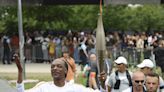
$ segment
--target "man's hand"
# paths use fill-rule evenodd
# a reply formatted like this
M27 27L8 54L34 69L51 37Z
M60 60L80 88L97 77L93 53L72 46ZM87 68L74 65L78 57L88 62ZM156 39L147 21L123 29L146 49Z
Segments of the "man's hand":
M98 76L99 80L104 81L106 80L106 73L105 72L101 72Z
M98 74L98 78L100 82L101 87L100 85L100 87L105 90L106 89L105 86L106 77L106 73L104 72L100 72L102 73Z

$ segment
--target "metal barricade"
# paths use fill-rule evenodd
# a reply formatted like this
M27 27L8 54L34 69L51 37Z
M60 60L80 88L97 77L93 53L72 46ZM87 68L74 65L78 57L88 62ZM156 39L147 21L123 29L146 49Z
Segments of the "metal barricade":
M108 52L110 55L111 60L114 61L117 57L122 56L123 56L127 59L129 67L130 66L135 66L140 63L141 63L143 59L151 59L154 63L155 65L155 62L153 50L152 48L146 48L142 49L131 47L121 49L119 48L113 47L115 48L111 47L107 47Z
M112 61L114 61L117 57L122 56L126 57L128 62L129 66L136 66L134 65L141 63L144 58L148 58L155 62L153 51L153 49L151 48L139 49L132 47L134 48L130 47L126 48L121 49L123 48L111 47L107 47L107 50ZM30 52L31 57L31 61L34 62L39 62L37 63L44 62L43 53L45 53L45 51L42 51L42 49L41 44L36 44L38 45L32 45L27 49L32 50ZM27 51L26 48L27 50L26 45L25 47L25 51ZM28 58L26 54L25 53L25 57ZM49 55L47 59L50 60Z

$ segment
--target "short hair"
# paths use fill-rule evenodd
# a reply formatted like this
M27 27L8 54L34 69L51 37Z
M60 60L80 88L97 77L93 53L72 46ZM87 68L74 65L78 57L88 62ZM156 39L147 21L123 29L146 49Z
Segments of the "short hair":
M65 63L64 64L64 65L67 71L65 75L65 77L67 77L68 69L68 65L67 60L63 58L58 58Z
M65 61L65 66L68 72L68 65Z
M64 61L64 64L68 72L68 64L66 60L62 60Z
M67 61L63 58L58 58L52 61L54 62L51 63L58 61L64 62L64 65L68 72L68 65Z
M66 66L67 72L68 70L68 62L67 64L68 61L66 59L62 58L59 59L62 60L64 63L65 68Z
M157 77L159 80L159 75L157 73L151 72L152 73L148 73L147 76L152 77Z

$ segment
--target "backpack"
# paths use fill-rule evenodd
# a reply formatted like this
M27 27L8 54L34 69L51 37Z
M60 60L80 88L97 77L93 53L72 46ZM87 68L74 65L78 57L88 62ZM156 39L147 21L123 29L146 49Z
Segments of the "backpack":
M115 72L116 77L115 75L116 81L116 82L114 86L114 89L119 89L121 80L119 79L118 75L118 71ZM126 75L129 82L129 86L132 86L132 82L131 77L127 69L126 71Z

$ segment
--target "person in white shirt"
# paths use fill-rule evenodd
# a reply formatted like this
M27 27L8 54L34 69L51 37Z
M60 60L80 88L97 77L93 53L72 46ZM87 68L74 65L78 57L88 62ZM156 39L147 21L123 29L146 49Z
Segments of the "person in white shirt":
M111 92L121 92L126 89L132 86L131 75L132 73L127 70L127 61L125 57L122 56L118 57L115 61L117 68L118 69L109 76L107 78L105 82L105 83L108 87L108 91Z
M22 67L19 60L18 55L15 55L15 61L18 69L18 73L17 88L17 92L101 92L98 90L94 90L90 88L87 88L81 85L73 83L70 83L65 81L68 68L67 62L60 58L54 60L51 65L51 73L53 81L54 82L46 82L42 84L31 89L25 91L24 88L24 86L22 76Z

